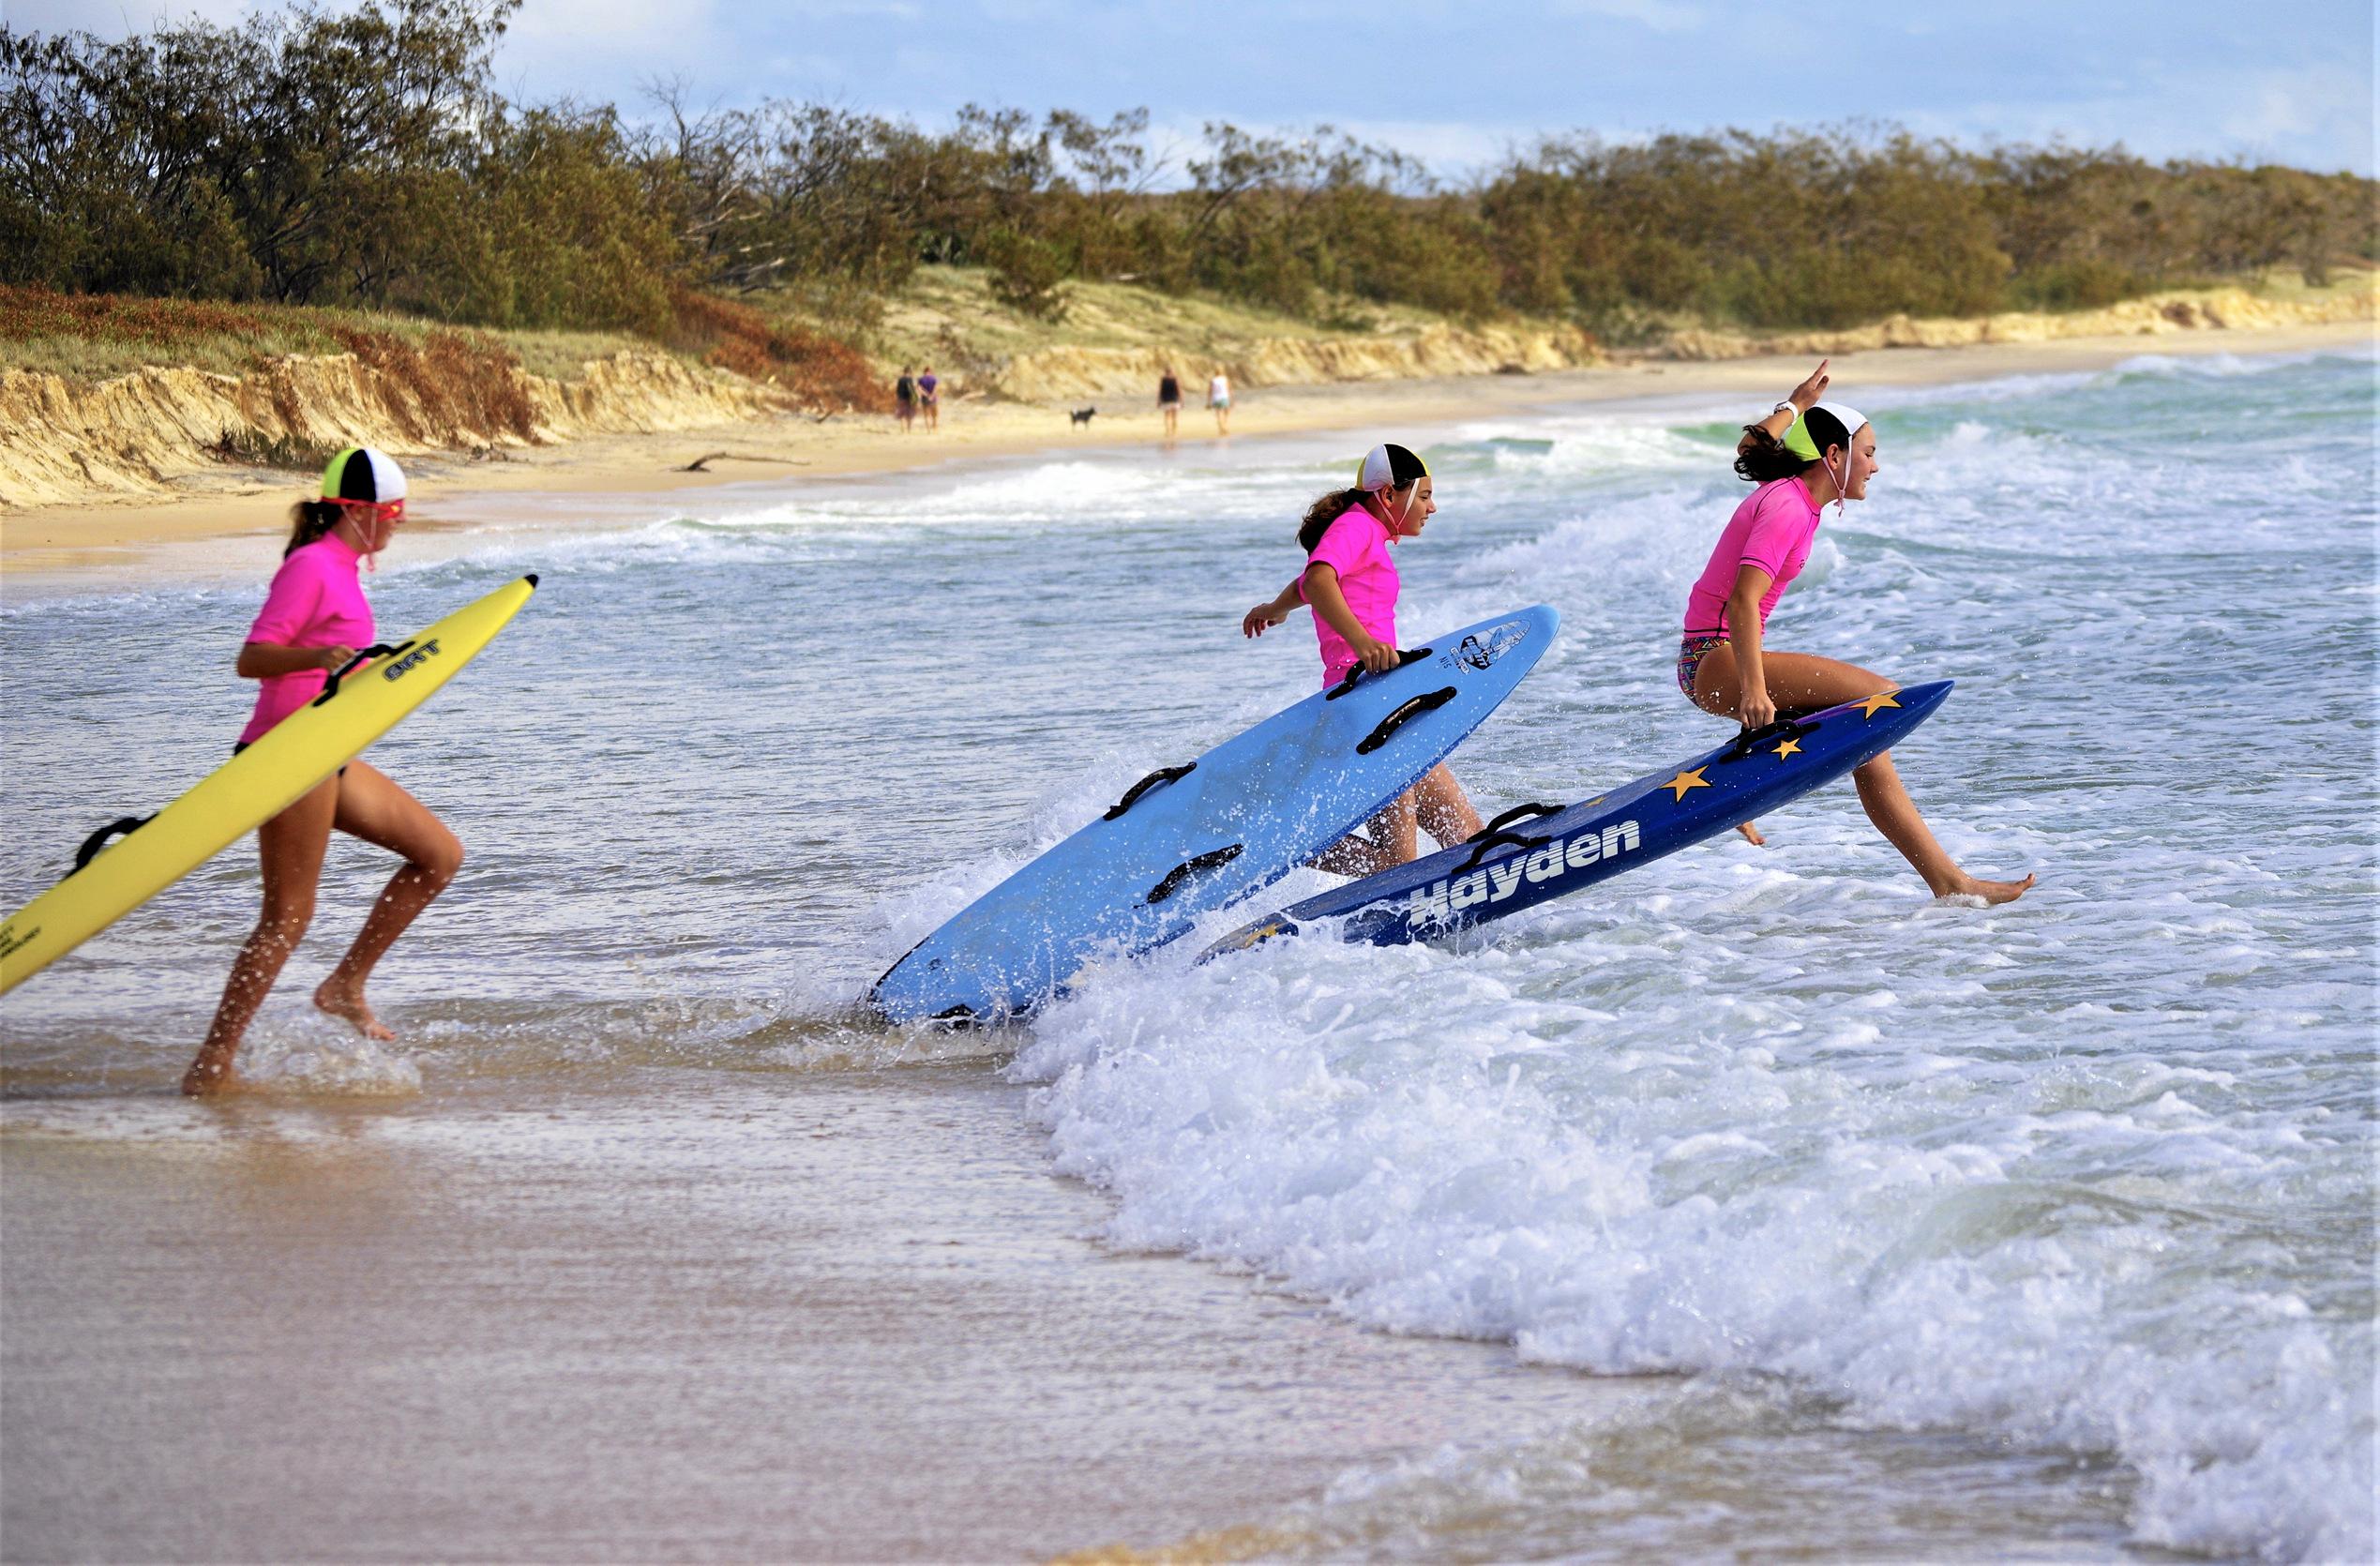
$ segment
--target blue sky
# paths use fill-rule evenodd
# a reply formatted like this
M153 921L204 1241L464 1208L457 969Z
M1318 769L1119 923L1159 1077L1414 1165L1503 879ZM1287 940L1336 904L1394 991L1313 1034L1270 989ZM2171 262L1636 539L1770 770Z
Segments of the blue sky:
M1410 151L1453 174L1544 133L1589 130L1618 140L1673 130L1890 121L1929 136L2125 144L2146 157L2235 158L2373 173L2373 14L2370 0L2295 0L2285 5L2008 0L1995 7L1772 5L1751 0L1560 0L1497 5L1472 0L1274 0L1273 4L1149 0L1100 5L1034 0L528 0L499 57L501 85L523 100L572 94L633 107L642 83L675 74L702 104L744 105L770 96L826 100L939 125L966 101L1107 113L1145 105L1163 138L1190 139L1211 118L1270 130L1329 122ZM0 15L19 31L83 28L115 37L165 14L231 20L249 8L228 0L160 8L151 0L5 0Z

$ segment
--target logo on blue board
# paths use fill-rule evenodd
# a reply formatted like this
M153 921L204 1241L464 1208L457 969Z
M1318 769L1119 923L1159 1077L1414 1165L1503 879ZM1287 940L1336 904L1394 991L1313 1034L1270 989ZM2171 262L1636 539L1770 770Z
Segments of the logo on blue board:
M1442 880L1407 896L1400 908L1410 925L1420 928L1441 927L1463 921L1463 910L1513 897L1524 881L1537 883L1560 878L1569 873L1641 849L1639 823L1632 819L1598 831L1590 827L1567 837L1555 836L1537 844L1532 852L1514 853L1466 874Z
M1461 662L1475 670L1484 670L1528 636L1527 626L1521 622L1509 622L1487 632L1484 638L1475 634L1465 636L1456 655Z

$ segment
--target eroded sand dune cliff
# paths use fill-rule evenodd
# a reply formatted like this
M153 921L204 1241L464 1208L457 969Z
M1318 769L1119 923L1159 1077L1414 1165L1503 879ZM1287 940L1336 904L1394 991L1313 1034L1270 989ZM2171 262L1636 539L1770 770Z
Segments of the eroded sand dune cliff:
M1185 395L1193 404L1203 401L1204 379L1221 368L1237 388L1567 369L1595 361L1595 344L1585 332L1568 326L1519 328L1490 325L1477 328L1437 327L1411 334L1336 338L1269 338L1236 345L1220 355L1182 353L1160 345L1130 348L1057 348L1017 355L989 378L987 389L1022 401L1054 402L1103 395L1145 399L1152 395L1160 373L1170 364L1183 379Z
M150 368L85 386L48 374L0 368L0 504L26 506L166 492L173 479L218 466L216 449L226 438L302 442L323 447L369 443L400 455L561 442L586 435L695 429L782 410L787 400L771 388L658 354L624 353L585 364L579 378L565 383L515 369L508 383L431 404L408 384L349 354L275 357L238 376L185 369Z
M1899 315L1858 328L1751 336L1715 331L1686 331L1674 334L1662 349L1665 356L1688 360L1728 359L1761 354L1839 354L1901 347L1938 348L2222 329L2250 331L2375 320L2374 278L2368 276L2312 298L2264 298L2239 288L2152 295L2094 309L2057 313L2009 312L1973 319L1921 319Z

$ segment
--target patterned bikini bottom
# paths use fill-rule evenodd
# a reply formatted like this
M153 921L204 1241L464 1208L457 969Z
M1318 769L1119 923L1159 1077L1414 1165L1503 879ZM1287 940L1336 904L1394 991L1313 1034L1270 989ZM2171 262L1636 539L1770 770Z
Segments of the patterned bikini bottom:
M1712 649L1726 644L1727 638L1717 635L1689 635L1683 638L1676 663L1678 685L1690 701L1695 700L1696 679L1700 663Z

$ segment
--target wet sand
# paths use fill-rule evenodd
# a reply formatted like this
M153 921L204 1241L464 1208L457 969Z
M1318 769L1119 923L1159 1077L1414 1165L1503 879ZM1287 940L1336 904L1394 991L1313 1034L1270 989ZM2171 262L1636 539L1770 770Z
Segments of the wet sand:
M1086 1237L1107 1215L1104 1198L1051 1173L1017 1089L974 1062L853 1074L754 1073L741 1080L646 1070L584 1092L457 1083L426 1100L9 1101L0 1121L7 1459L0 1516L9 1559L732 1558L1002 1559L1116 1545L1153 1547L1220 1527L1270 1521L1353 1466L1585 1413L1641 1386L1515 1365L1510 1348L1385 1337L1179 1257L1115 1256Z
M1161 422L1153 406L1105 407L1088 429L1071 427L1062 410L1003 402L961 401L946 406L940 431L901 433L889 417L841 416L822 423L802 415L655 435L601 438L514 452L500 460L407 459L419 519L461 520L482 493L638 494L805 477L899 472L952 462L1077 449L1161 444ZM1747 420L1785 395L1812 367L1807 357L1766 356L1710 362L1634 361L1539 375L1486 376L1240 389L1231 416L1234 438L1351 429L1371 431L1484 417L1551 404L1741 392ZM154 563L158 548L279 531L298 476L252 469L230 469L191 483L178 498L0 511L0 567L43 572ZM2262 354L2356 347L2375 340L2370 322L2267 330L2208 330L1929 349L1899 348L1837 355L1832 369L1846 398L1859 386L1943 384L2018 375L2089 372L2146 354ZM1216 440L1211 414L1185 407L1178 443L1186 448ZM702 473L681 472L698 458L717 453Z
M168 1095L9 1099L0 1108L0 1425L7 1451L0 1523L8 1560L752 1559L858 1560L1486 1558L1513 1546L1584 1558L1737 1552L1748 1539L1886 1557L2116 1558L2127 1483L2100 1465L1999 1453L1973 1440L1845 1431L1781 1437L1760 1402L1670 1378L1595 1378L1518 1363L1511 1347L1371 1333L1254 1279L1169 1255L1121 1255L1095 1241L1109 1199L1054 1173L1019 1089L982 1061L867 1071L603 1069L559 1092L550 1078L442 1081L419 1098L256 1096L196 1106ZM1594 1472L1568 1504L1441 1492L1431 1472L1468 1450ZM1892 1516L1845 1514L1843 1498L1886 1484L1903 1498Z

